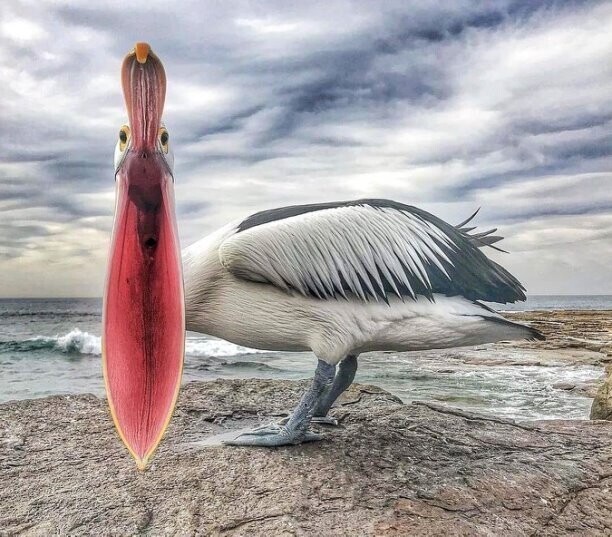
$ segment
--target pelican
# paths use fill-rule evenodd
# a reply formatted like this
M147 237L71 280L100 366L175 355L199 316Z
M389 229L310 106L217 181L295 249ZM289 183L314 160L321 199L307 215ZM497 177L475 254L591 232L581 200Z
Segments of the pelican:
M174 208L172 162L168 147L168 134L161 122L165 98L166 80L164 68L146 43L139 43L125 59L122 68L122 83L129 123L121 127L115 152L116 210L108 264L103 310L102 349L103 370L110 411L118 433L140 469L144 469L160 441L170 420L179 391L183 363L185 331L183 290L179 244Z
M231 223L183 250L184 301L186 329L217 337L242 346L273 351L312 352L318 361L312 382L289 417L281 422L260 426L227 442L231 445L275 447L320 439L308 428L313 420L334 423L328 414L335 401L353 382L360 354L372 351L415 351L484 344L506 340L543 338L536 329L506 320L483 302L506 303L525 300L525 289L513 275L483 254L483 247L495 248L501 237L494 235L495 229L479 233L468 225L474 215L455 227L417 207L386 199L366 199L284 207L262 211ZM144 77L125 78L126 69L146 72L147 87L161 86L161 63L146 45L139 44L124 63L124 85L141 97L143 105L132 109L129 122L148 126L157 137L151 149L156 167L173 176L172 137L161 123L158 102L146 105L147 98L155 99L155 92L142 90ZM121 130L115 154L116 176L130 178L139 139L133 127ZM149 380L170 386L162 403L166 405L158 420L164 421L175 398L174 389L180 365L168 359ZM170 333L182 328L180 315L163 316ZM174 284L181 267L172 266L173 291L183 300L182 290ZM152 316L163 315L164 302L151 303ZM154 240L163 243L165 233L172 235L173 226L167 226ZM148 357L155 364L163 357L152 352ZM178 259L166 263L178 265Z

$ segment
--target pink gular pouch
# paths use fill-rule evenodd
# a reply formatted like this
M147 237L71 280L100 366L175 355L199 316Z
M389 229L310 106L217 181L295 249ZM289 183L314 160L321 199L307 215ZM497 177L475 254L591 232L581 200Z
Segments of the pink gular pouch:
M144 469L162 437L172 415L180 387L183 364L185 329L181 258L176 223L172 173L165 157L168 140L161 123L166 85L164 68L147 44L140 43L125 59L122 68L122 84L131 128L122 129L123 154L116 172L116 211L108 265L104 304L102 347L103 365L108 401L113 419L120 436L140 469Z

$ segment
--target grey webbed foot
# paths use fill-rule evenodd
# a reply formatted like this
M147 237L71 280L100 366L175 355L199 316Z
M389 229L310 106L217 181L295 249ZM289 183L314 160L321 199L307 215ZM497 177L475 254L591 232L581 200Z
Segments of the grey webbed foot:
M241 434L234 439L222 442L226 445L236 446L277 447L287 445L293 445L308 442L317 441L323 439L320 435L307 431L295 430L291 430L284 425L272 424L261 426L247 432Z
M321 397L332 384L335 372L335 366L319 360L312 384L304 394L299 403L286 423L264 425L242 434L232 440L224 442L225 444L235 446L252 446L273 447L291 445L320 440L321 436L308 430L314 411Z

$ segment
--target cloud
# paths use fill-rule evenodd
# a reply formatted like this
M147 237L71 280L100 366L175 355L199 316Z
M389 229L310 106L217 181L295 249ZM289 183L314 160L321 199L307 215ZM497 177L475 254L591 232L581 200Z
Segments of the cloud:
M165 117L176 156L176 194L182 242L187 245L231 220L273 206L362 197L386 197L419 205L454 223L482 204L479 224L499 226L511 254L498 258L521 277L531 292L612 293L608 267L612 262L609 232L612 216L612 117L608 105L612 87L612 9L608 3L499 1L489 2L317 2L311 3L185 2L170 9L166 2L111 2L98 6L91 2L18 0L3 7L0 48L0 80L3 86L0 170L0 295L100 295L113 210L112 152L119 127L125 120L118 76L122 57L137 40L148 40L167 66L168 90Z

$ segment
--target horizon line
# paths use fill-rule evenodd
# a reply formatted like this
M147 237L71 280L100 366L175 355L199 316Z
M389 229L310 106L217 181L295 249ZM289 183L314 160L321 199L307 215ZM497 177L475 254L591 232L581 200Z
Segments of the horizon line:
M103 300L103 296L13 296L15 297L5 296L0 298L0 301L13 300L72 300L95 299ZM612 293L562 293L533 293L527 295L527 300L532 297L612 297ZM504 303L507 304L516 304L526 301L515 301L517 302Z

